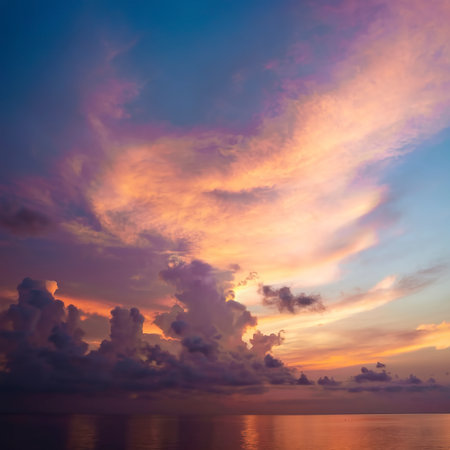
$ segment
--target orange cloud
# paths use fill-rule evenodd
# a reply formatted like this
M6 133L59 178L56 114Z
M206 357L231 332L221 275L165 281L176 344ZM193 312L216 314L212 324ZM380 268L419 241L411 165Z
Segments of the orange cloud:
M450 324L444 321L439 324L421 324L416 328L418 337L409 344L396 348L391 348L382 352L381 356L389 356L401 353L415 351L424 348L432 347L438 350L442 350L450 347Z
M402 278L391 275L386 277L366 291L326 302L326 310L320 313L307 311L297 315L275 313L258 318L258 329L265 334L283 330L284 344L276 349L276 355L289 364L311 369L332 368L376 361L380 358L430 347L438 349L446 348L450 345L449 332L449 324L444 322L439 325L419 325L414 331L394 331L354 330L354 326L344 332L339 326L337 330L330 325L344 319L349 319L361 313L370 311L417 292L436 280L440 273L444 270L444 266L436 266ZM251 336L251 331L245 337L247 341Z
M62 301L67 305L71 304L82 310L85 313L91 314L95 313L109 318L112 309L119 305L104 300L96 299L89 299L76 297L72 297L56 294L56 297ZM146 333L151 333L162 334L161 330L157 326L153 324L154 316L154 311L141 308L140 311L145 319L143 331Z
M414 330L406 332L381 331L375 336L361 336L361 341L357 341L358 335L352 337L351 342L343 340L341 335L326 336L327 342L317 343L314 351L310 349L304 349L301 359L292 352L284 358L290 365L300 367L306 370L313 370L332 369L364 364L375 363L381 359L427 348L434 348L439 351L450 347L450 324L444 321L440 324L434 324L420 325ZM334 341L334 346L329 345Z
M283 111L278 117L266 118L253 136L234 136L212 131L160 138L150 142L134 143L118 135L104 141L106 158L85 193L99 221L108 234L127 244L146 245L142 232L154 232L172 240L183 239L191 243L191 255L222 267L232 262L259 273L269 283L295 280L311 284L324 283L337 277L339 262L377 243L377 224L361 225L359 221L383 202L387 188L377 182L376 171L364 179L359 175L363 169L399 155L413 148L415 142L436 132L447 122L450 97L448 86L450 29L445 25L450 16L447 4L437 1L432 9L417 2L398 1L385 4L385 11L351 47L346 58L332 69L332 83L323 87L316 86L309 94L285 100ZM135 94L133 89L114 85L111 102L99 99L94 110L114 112L123 90ZM100 239L104 236L90 235L76 223L66 225L82 238Z

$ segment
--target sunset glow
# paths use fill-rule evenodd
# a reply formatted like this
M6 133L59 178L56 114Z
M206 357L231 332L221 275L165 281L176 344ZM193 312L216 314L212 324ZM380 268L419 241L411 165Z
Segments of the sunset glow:
M450 1L399 0L284 2L230 2L226 9L204 2L172 6L159 2L109 6L99 2L5 7L5 15L16 27L8 27L3 82L0 185L0 392L16 392L25 406L32 395L73 393L73 405L92 394L143 407L150 392L156 410L165 412L194 400L191 394L231 411L268 399L267 412L284 400L293 411L320 397L320 412L337 411L348 399L349 412L367 409L418 411L408 394L414 385L426 412L450 412L450 196ZM256 418L243 421L242 441L257 449ZM78 418L73 427L90 427ZM386 392L397 398L379 400Z

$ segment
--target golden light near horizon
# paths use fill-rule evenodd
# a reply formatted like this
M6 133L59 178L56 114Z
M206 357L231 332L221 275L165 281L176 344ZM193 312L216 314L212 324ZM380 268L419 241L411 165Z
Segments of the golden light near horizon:
M4 153L0 179L0 371L0 402L9 412L37 408L56 411L60 404L79 412L121 409L167 413L185 409L205 413L251 411L270 413L385 412L449 412L450 234L449 228L450 56L450 3L445 0L394 0L295 2L228 1L226 7L201 0L198 5L176 1L106 6L102 4L5 5L5 45L0 86L5 87L0 143ZM250 418L220 423L241 446L263 446L265 441L287 443L289 421L274 419L275 432L260 431L261 421ZM123 446L136 446L146 438L158 445L172 446L171 434L161 429L190 429L188 418L171 425L158 419L144 432L144 422L131 420L127 426L137 434L121 434ZM82 419L67 422L68 446L83 445L76 435L86 428L88 447L101 440L102 419L88 428ZM344 436L340 441L351 446L355 441Z

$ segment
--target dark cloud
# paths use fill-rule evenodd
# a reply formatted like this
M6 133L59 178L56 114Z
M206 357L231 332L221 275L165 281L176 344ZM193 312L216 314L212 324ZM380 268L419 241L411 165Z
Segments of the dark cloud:
M303 373L300 374L302 375L298 378L297 383L299 385L314 385L314 381L308 379L306 375Z
M318 379L318 385L327 390L342 391L346 391L352 393L370 392L376 394L390 393L393 394L403 392L407 393L412 392L422 392L440 390L445 391L446 388L437 384L434 379L430 379L426 382L424 382L416 376L411 374L406 378L402 379L395 375L393 379L385 370L377 372L362 366L361 373L354 376L345 382L338 382L333 379L326 376Z
M51 292L56 287L54 283L42 282L26 278L18 287L19 296L18 303L13 305L0 316L0 351L5 362L5 370L0 373L0 388L8 390L66 390L78 382L80 365L87 350L88 346L82 339L84 333L79 326L80 322L79 310L71 305L65 309L63 302L54 298Z
M341 382L335 381L333 377L324 376L322 379L322 377L318 379L317 384L323 386L338 386L342 383Z
M406 378L402 379L395 375L394 379L384 370L378 372L362 367L361 373L351 378L350 382L341 388L337 387L337 389L342 389L352 393L364 392L381 393L416 392L420 392L443 389L443 387L436 384L434 379L430 379L426 382L424 382L416 376L411 374ZM327 388L333 389L333 386L322 385Z
M0 201L0 227L1 227L16 235L23 236L32 235L36 235L41 233L50 227L51 223L50 219L42 213L24 206L17 205L9 201Z
M264 362L266 366L267 367L271 368L282 367L283 365L282 361L273 357L272 355L268 354L264 356Z
M0 352L5 365L0 371L0 389L8 391L80 392L160 390L166 388L214 390L243 386L263 387L267 384L296 384L292 370L269 353L272 347L283 342L280 334L263 335L260 331L253 334L251 349L241 338L245 330L256 325L256 319L240 302L225 299L230 283L230 274L218 272L207 264L197 261L188 264L177 261L161 273L161 278L175 287L178 303L169 311L158 315L155 322L170 339L143 333L144 318L137 308L114 308L111 313L109 338L102 341L98 349L89 352L83 328L92 334L91 328L97 322L104 325L104 318L96 315L87 315L72 305L67 306L53 296L57 284L53 282L43 282L26 278L18 287L19 301L0 315Z
M263 295L263 304L269 306L276 306L280 312L288 311L293 314L303 310L318 311L324 311L325 309L321 299L320 295L308 295L301 293L298 295L293 295L289 287L283 287L279 289L275 289L267 285L261 286L261 291Z
M385 368L386 366L384 363L378 362L377 361L376 368Z
M256 325L256 319L240 302L226 299L232 280L228 272L219 272L209 265L199 261L188 263L175 261L161 273L161 278L175 288L175 298L179 301L170 310L157 316L155 322L165 335L152 335L143 333L144 318L137 308L116 307L111 312L109 337L102 340L98 349L89 351L85 332L91 335L96 324L104 328L106 319L102 316L85 314L73 305L66 306L53 295L57 286L55 282L44 282L26 278L18 286L18 301L0 314L0 389L4 392L36 392L105 393L160 391L165 389L188 390L200 390L219 393L245 388L252 392L261 392L266 386L283 384L309 386L315 384L303 373L297 379L293 371L271 353L272 347L283 343L282 333L265 335L259 331L254 332L249 346L241 339L247 329ZM412 374L406 379L393 379L385 370L376 371L364 368L345 385L325 376L318 379L318 385L325 389L345 390L351 392L419 392L440 387L431 381L424 382Z
M365 367L361 367L361 373L353 377L353 378L356 383L371 382L388 382L392 380L391 376L384 370L380 372L376 372Z

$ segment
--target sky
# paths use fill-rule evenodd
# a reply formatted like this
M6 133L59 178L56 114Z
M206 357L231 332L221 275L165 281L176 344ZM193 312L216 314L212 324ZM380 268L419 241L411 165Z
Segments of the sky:
M191 405L193 411L336 412L387 412L450 411L450 152L450 4L447 0L237 1L157 1L1 2L0 141L0 390L5 410L35 408L39 397L58 405L63 395L74 410L95 410L89 398L121 410L170 412Z

